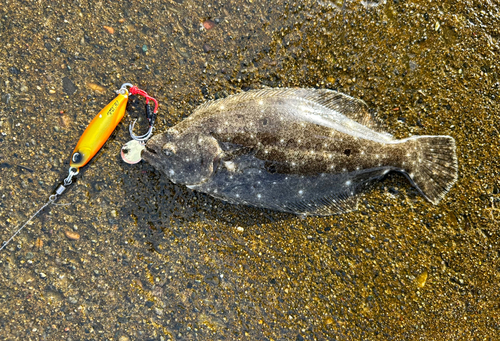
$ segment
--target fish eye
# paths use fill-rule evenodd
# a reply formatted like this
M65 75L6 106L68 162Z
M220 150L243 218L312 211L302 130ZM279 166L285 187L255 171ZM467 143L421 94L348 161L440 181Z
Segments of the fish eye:
M72 161L75 163L78 163L82 161L83 157L83 155L79 152L75 152L77 153L74 153L72 157Z
M176 150L175 146L169 142L162 147L163 154L167 156L171 156L175 154Z

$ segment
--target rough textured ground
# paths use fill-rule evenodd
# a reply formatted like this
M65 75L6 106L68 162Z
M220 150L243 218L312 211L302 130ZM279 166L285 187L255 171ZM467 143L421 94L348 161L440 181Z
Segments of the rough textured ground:
M67 172L70 153L87 123L114 96L112 91L125 82L136 83L161 100L159 131L180 121L204 101L251 88L289 86L333 88L365 100L391 133L399 138L420 134L450 134L458 141L459 181L437 207L427 202L400 175L391 175L365 196L358 212L324 218L306 218L227 204L167 182L147 164L131 166L122 163L118 151L128 138L127 123L143 111L142 101L131 101L129 113L110 140L60 201L72 205L52 207L33 222L0 255L0 338L4 340L397 340L494 340L500 338L500 213L499 76L500 2L496 0L430 1L388 0L368 9L358 1L348 2L343 13L338 1L152 1L147 4L137 1L5 1L0 8L0 199L0 239L6 240L15 228L40 206ZM209 18L216 25L208 30L200 25ZM78 241L67 238L67 232L79 233Z

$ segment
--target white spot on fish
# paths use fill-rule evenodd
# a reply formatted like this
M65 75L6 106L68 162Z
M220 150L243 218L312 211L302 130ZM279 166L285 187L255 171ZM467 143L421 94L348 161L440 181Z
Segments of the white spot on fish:
M299 195L301 195L303 194L303 190L299 190L298 194L299 192Z
M172 177L175 173L176 172L172 169L171 170L170 168L169 173Z
M224 162L225 167L230 171L235 171L236 167L234 163L235 162L229 161L225 161L227 162Z
M351 185L351 181L349 180L345 182L346 187L347 186Z

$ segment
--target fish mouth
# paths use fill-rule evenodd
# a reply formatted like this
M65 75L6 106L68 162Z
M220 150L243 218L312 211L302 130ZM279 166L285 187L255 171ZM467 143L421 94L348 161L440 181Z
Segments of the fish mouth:
M159 153L158 148L155 144L152 144L148 143L143 147L146 147L142 150L141 155L142 159L147 162L153 165L157 165L161 163L161 153Z
M146 144L144 149L142 150L142 154L143 156L147 155L154 156L158 157L159 155L157 151L153 147L149 146Z
M145 145L141 155L148 163L151 159L152 160L158 161L161 156L161 151L162 147L164 144L164 134L159 134L161 135L156 135L151 138Z
M145 146L145 150L150 153L153 154L157 155L158 154L156 150L152 147L146 144Z

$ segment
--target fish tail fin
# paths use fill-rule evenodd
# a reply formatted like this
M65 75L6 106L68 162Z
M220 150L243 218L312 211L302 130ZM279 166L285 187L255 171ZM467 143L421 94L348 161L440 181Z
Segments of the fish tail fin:
M436 206L457 180L458 176L458 165L457 161L455 140L449 136L415 136L405 140L413 142L416 152L411 154L410 165L411 165L407 171L407 175L426 198Z

